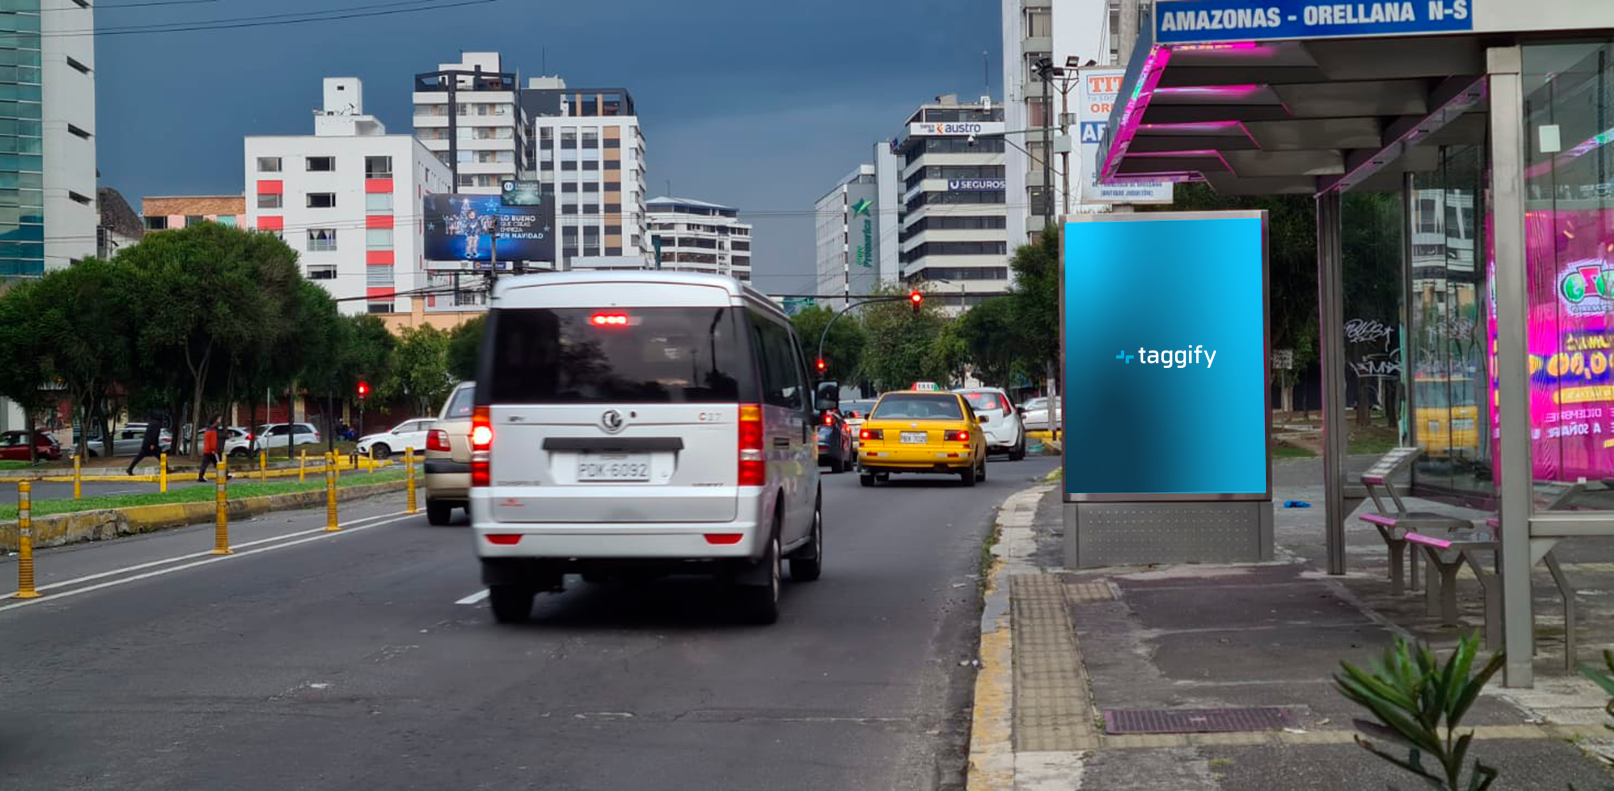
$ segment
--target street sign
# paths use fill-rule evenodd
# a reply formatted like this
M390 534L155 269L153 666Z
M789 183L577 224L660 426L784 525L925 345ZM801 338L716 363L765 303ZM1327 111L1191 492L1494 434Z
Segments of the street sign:
M1155 41L1161 44L1243 42L1264 40L1416 35L1473 31L1473 7L1479 0L1382 0L1378 2L1333 3L1305 0L1159 0L1154 9Z
M1272 356L1272 368L1279 370L1292 370L1293 367L1294 349L1278 349L1273 351Z

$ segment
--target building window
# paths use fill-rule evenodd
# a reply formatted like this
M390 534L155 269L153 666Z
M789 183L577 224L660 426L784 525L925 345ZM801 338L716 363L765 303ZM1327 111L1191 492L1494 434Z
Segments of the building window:
M306 170L310 172L329 172L335 170L335 158L330 156L323 156L319 157L306 157Z
M582 137L582 149L599 149L599 135L597 131L589 130L584 130Z
M600 191L600 184L597 182L590 181L582 183L582 190L585 192L592 192L596 193Z
M169 228L168 217L164 215L151 215L145 217L145 227L149 230L161 230Z
M395 285L393 268L389 265L372 265L366 267L366 285L370 287L383 287Z
M1051 8L1026 8L1026 37L1051 37Z
M621 145L621 140L618 138L605 138L603 147L607 149L620 149Z
M567 160L562 162L561 163L561 171L577 171L580 166L576 160Z
M205 221L205 217L202 215L185 215L185 221L186 227L197 225Z
M605 225L605 233L608 235L620 235L622 232L622 225Z
M394 307L392 303L389 302L385 303L368 303L368 313L373 314L390 314L394 312Z
M366 211L370 213L390 213L393 209L393 193L366 193Z
M457 176L456 181L458 186L465 187L475 186L475 180L473 176L461 174Z
M604 170L615 170L620 171L621 167L621 162L618 160L606 160L604 163Z
M306 196L306 204L308 208L333 208L336 204L336 197L334 193L308 193Z
M607 203L604 207L606 214L621 213L623 207L618 203Z
M278 173L282 171L281 157L257 157L257 171L263 173Z
M366 230L366 242L368 250L393 250L393 228L371 228Z
M564 193L573 193L578 192L578 185L574 182L566 182L561 185L561 191Z
M569 203L562 206L562 214L567 215L574 215L578 214L578 205L571 203Z
M309 265L307 268L307 277L311 280L334 280L337 276L337 270L335 266L329 265Z
M606 191L611 192L621 192L621 181L612 181L608 180L605 184Z
M598 171L600 168L600 162L597 160L585 160L581 162L582 170L589 171Z
M281 193L259 193L257 196L257 207L261 209L278 209L283 207L283 197Z
M312 252L331 252L337 250L337 229L322 228L324 229L308 229L307 234L307 251Z
M366 170L366 178L373 179L392 178L392 158L388 156L367 156L365 160Z
M563 131L561 134L561 147L564 149L577 149L577 133L574 131Z

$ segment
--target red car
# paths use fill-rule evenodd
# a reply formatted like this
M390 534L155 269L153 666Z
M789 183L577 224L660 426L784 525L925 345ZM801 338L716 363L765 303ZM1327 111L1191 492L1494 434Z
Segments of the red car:
M30 451L27 443L25 431L15 430L0 433L0 459L26 461L31 460ZM59 444L51 435L37 431L34 434L34 444L37 449L38 459L54 461L61 459L61 449Z

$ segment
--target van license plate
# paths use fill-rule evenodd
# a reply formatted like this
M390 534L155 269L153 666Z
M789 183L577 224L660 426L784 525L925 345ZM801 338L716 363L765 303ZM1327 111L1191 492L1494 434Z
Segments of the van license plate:
M919 431L921 432L901 432L901 442L904 444L923 444L927 442L927 432Z
M578 482L637 482L648 481L650 477L650 462L648 454L582 454L578 460L577 477Z

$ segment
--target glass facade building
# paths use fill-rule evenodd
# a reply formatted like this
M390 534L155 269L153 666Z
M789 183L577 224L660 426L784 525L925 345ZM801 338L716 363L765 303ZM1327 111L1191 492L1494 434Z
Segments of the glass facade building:
M42 130L41 21L39 0L4 0L0 12L0 277L41 276L45 270Z

